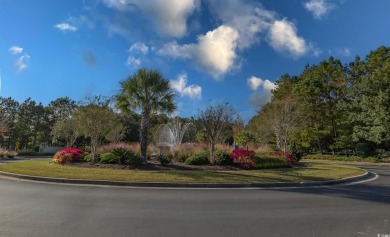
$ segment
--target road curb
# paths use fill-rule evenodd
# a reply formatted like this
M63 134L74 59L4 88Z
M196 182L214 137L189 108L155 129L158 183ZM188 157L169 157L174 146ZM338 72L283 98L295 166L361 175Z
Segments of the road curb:
M251 183L174 183L152 182L125 182L115 181L93 180L74 179L54 178L35 176L24 175L0 171L0 175L3 176L19 179L54 183L69 184L114 186L131 187L171 188L267 188L302 187L327 186L329 185L344 184L362 181L375 177L375 174L365 170L364 174L336 180L300 182L273 182Z

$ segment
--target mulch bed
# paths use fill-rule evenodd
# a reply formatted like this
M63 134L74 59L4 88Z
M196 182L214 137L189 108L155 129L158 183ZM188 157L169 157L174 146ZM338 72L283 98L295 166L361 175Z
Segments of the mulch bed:
M163 166L158 162L149 160L146 164L143 164L139 166L122 165L114 164L105 164L97 163L93 164L89 162L78 162L67 164L69 165L78 167L89 168L115 169L126 170L144 170L155 171L184 170L197 170L220 171L229 171L242 170L242 168L236 166L224 165L223 166L219 165L204 165L198 166L190 165L186 165L183 163L177 162L173 162L170 164Z

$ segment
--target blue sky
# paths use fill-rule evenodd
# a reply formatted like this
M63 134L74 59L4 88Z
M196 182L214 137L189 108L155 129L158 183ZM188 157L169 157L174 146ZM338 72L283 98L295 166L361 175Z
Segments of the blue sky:
M371 51L382 45L390 46L390 0L267 0L261 1L239 0L86 0L55 1L43 0L0 0L0 59L1 81L0 96L13 98L21 102L29 97L45 105L57 98L67 96L77 101L86 96L97 95L111 96L117 93L120 81L135 73L139 67L159 70L171 83L172 88L175 92L179 115L185 117L196 115L198 110L210 104L229 103L236 109L244 120L248 121L262 105L269 101L275 80L283 74L299 75L306 64L316 64L332 55L346 63L353 60L356 55L363 57Z

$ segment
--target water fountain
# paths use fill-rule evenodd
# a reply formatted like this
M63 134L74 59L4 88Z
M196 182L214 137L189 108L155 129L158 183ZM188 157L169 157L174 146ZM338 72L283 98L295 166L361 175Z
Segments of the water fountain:
M170 122L169 123L160 125L156 133L156 142L157 146L160 150L160 153L166 154L168 149L172 153L174 152L175 148L178 148L182 142L183 138L185 134L192 125L191 123L183 123L178 119L180 118L176 117Z

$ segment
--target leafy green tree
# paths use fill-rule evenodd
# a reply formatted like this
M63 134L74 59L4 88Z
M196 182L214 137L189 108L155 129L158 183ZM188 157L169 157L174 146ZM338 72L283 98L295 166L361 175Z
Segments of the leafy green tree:
M103 105L94 103L91 103L80 107L76 115L75 120L78 124L78 128L82 135L90 139L90 143L92 158L92 163L96 163L96 158L97 148L104 140L108 140L115 135L112 134L113 131L121 131L122 125L118 117L107 104Z
M77 117L72 117L70 118L62 119L55 124L52 130L52 134L55 139L60 139L65 140L66 144L65 142L66 147L73 147L74 144L77 138L81 135L80 130L77 119Z
M72 115L76 112L77 108L77 103L73 100L68 97L63 97L55 99L48 104L48 110L49 110L52 117L52 119L55 123L62 120L72 117Z
M347 97L347 87L349 83L346 69L339 60L330 57L327 61L323 61L318 65L307 66L300 76L299 81L295 87L294 85L294 95L298 96L300 104L306 114L307 128L308 129L315 134L313 142L317 143L318 150L322 152L324 150L328 148L335 149L335 140L339 135L340 131L339 127L342 120L340 119L345 111L341 110L337 105Z
M351 91L351 109L350 118L354 124L353 129L353 137L355 141L365 141L372 142L380 146L385 146L385 144L390 144L390 47L386 47L382 46L369 54L366 58L365 62L355 62L351 70L352 71L359 76L355 81Z
M244 131L239 132L234 138L235 142L243 146L245 146L250 142L256 141L254 135L249 132L244 130Z
M18 112L19 107L19 103L10 97L6 98L2 97L0 97L0 112L2 116L3 122L3 124L6 120L6 125L5 125L7 128L6 137L7 138L2 140L4 146L8 148L10 148L16 143L17 139L17 134L15 130L15 124Z
M162 113L167 112L173 112L176 108L174 101L174 94L171 89L169 80L165 79L162 74L155 70L140 69L137 73L131 76L125 80L120 82L121 88L120 93L116 96L117 102L117 106L124 111L135 110L141 110L141 116L140 137L141 155L144 162L146 162L147 156L147 147L149 142L148 135L151 115L158 112Z

